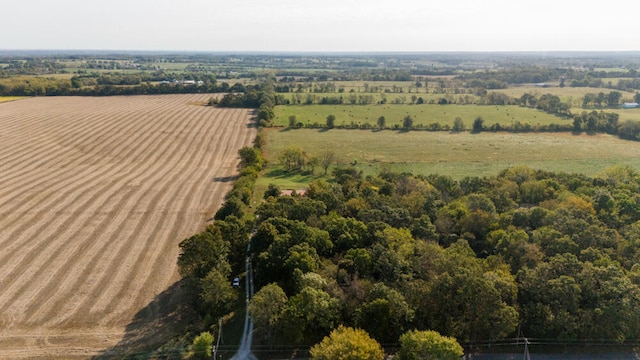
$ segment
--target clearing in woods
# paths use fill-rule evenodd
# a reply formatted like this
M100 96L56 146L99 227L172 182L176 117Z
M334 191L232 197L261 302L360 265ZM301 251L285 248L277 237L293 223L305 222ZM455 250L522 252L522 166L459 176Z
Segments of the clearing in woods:
M150 337L137 331L153 332L166 304L172 302L172 291L179 277L176 263L181 240L203 229L221 203L231 184L225 180L237 173L238 149L251 144L256 132L248 109L222 109L193 105L206 102L210 94L94 98L62 97L35 98L0 104L0 260L0 358L86 357L103 354L105 350Z

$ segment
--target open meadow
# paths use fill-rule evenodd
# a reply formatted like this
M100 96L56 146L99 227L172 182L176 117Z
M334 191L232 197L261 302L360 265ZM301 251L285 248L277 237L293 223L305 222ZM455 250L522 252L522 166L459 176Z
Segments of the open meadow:
M255 135L250 109L222 109L193 105L205 102L211 94L122 97L59 97L37 98L0 104L0 286L0 359L89 357L102 354L106 350L146 341L157 343L167 339L159 331L179 295L177 261L180 241L203 229L219 206L231 185L228 180L237 173L238 149L251 143Z
M603 88L583 87L571 87L567 86L563 87L554 86L546 87L541 87L533 85L521 85L519 86L513 86L506 89L492 90L493 91L500 92L515 98L519 98L526 93L538 96L545 94L550 94L558 96L563 102L571 102L572 106L577 107L581 106L584 96L589 93L593 94L597 94L601 92L608 93L611 91L619 91L622 95L623 99L631 100L636 93L631 92L615 90Z
M640 143L623 140L611 135L573 135L569 133L498 133L484 132L477 134L466 132L457 133L414 131L328 130L304 129L287 130L279 129L268 129L267 157L272 164L259 184L263 186L274 182L283 188L304 188L305 183L319 177L322 171L316 168L316 175L283 173L276 165L279 152L289 146L298 146L311 157L328 150L334 151L343 165L354 166L365 174L376 174L385 166L394 171L426 175L432 173L447 175L460 179L466 176L494 176L501 170L511 166L524 165L534 168L567 173L580 173L593 176L608 167L616 165L628 165L640 169Z
M378 117L385 116L386 126L391 128L395 125L401 126L404 118L408 115L412 117L414 126L421 124L425 127L433 123L452 126L456 117L461 117L467 128L471 128L474 119L479 116L484 119L484 125L488 127L496 123L503 125L510 125L518 121L522 123L527 122L531 125L571 124L571 121L539 110L512 105L503 106L487 105L445 105L423 104L419 105L401 104L386 104L382 105L296 105L276 106L274 124L278 126L289 126L289 116L295 115L298 122L305 125L317 123L325 126L327 115L335 115L335 126L346 126L352 123L359 124L368 123L375 127Z

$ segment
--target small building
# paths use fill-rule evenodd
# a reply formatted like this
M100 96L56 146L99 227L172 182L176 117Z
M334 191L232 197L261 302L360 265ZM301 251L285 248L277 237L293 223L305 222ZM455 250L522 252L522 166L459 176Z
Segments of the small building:
M632 108L636 108L640 107L640 104L633 102L635 103L624 103L622 104L622 108L627 109Z
M292 189L288 189L286 190L282 190L281 192L281 196L305 196L306 194L306 189L300 189L296 190Z

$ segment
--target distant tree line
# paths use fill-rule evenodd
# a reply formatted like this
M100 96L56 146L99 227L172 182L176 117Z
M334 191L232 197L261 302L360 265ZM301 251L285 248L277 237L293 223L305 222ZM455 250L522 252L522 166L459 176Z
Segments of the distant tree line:
M482 71L470 73L465 73L457 76L457 78L465 81L467 87L477 87L494 86L489 88L504 88L508 84L542 83L558 79L567 73L568 69L557 68L537 67L533 66L531 67L511 67L495 71Z
M273 78L267 78L265 81L258 84L248 86L243 93L228 93L221 99L211 98L208 104L221 107L234 107L257 108L257 117L261 126L268 126L275 116L274 107L277 102L273 84Z
M167 81L159 83L154 83L147 81L149 79L135 75L126 75L122 76L110 75L102 76L75 76L69 79L64 79L48 77L13 77L0 79L0 96L100 96L123 95L196 93L245 92L245 85L238 83L231 85L225 82L218 83L212 76L190 78L201 80L201 84L192 84L181 82Z

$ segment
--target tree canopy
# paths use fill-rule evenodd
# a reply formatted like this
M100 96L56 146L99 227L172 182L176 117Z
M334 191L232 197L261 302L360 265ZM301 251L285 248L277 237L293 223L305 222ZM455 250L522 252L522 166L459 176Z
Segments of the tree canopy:
M257 208L251 255L258 291L252 305L258 339L271 345L317 343L339 326L359 328L381 344L397 344L430 330L467 344L479 344L516 336L517 329L528 336L546 339L604 339L616 342L640 340L638 328L640 300L640 241L640 173L629 167L613 167L592 178L575 174L552 173L519 166L509 168L490 178L466 178L458 181L443 175L415 176L384 171L377 176L364 176L350 168L336 168L330 182L323 180L310 183L305 196L267 196ZM229 266L236 268L236 260L227 263L228 249L241 239L228 234L237 221L230 215L209 228L208 232L184 241L179 262L183 276L194 281L195 290L207 290L222 279ZM200 295L197 300L225 311L224 287L220 287L218 297Z

